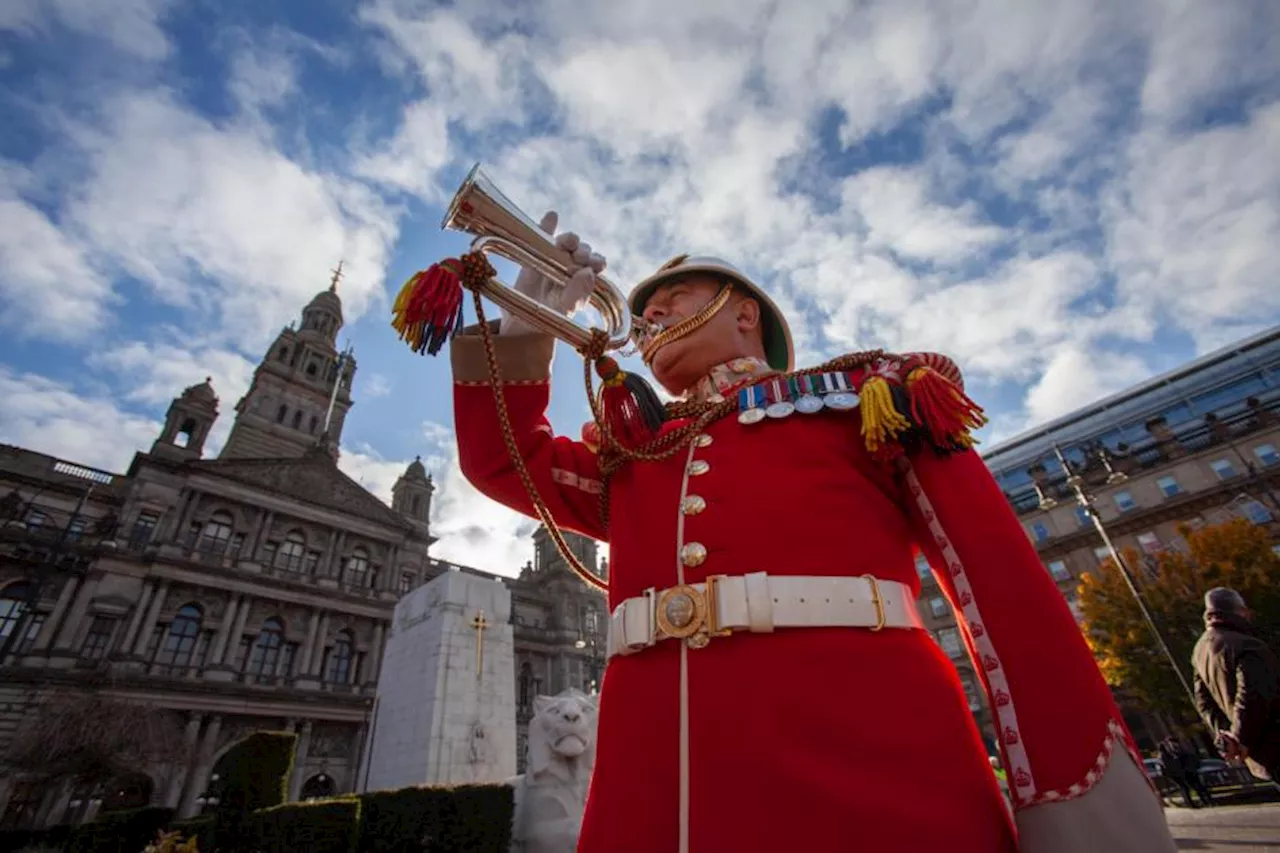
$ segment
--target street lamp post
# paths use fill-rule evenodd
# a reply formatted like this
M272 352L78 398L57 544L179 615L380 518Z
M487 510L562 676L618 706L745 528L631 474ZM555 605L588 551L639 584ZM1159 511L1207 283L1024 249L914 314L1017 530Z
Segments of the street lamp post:
M1132 572L1123 556L1115 546L1090 497L1083 488L1083 479L1070 465L1056 444L1054 450L1059 462L1067 473L1067 483L1073 490L1077 502L1091 520L1111 558L1115 563L1140 610L1146 624L1161 651L1176 675L1191 704L1192 710L1196 708L1195 694L1157 625L1137 585ZM1100 451L1109 473L1108 482L1119 482L1126 478L1123 473L1112 471L1104 451Z

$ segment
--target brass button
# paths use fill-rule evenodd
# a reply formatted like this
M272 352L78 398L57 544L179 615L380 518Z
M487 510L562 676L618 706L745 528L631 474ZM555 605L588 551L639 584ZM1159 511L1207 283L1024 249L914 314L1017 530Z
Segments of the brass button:
M710 470L710 464L704 460L695 460L688 466L688 474L691 476L699 476L706 473Z
M695 440L695 446L699 448L704 448L712 444L713 440L709 434L702 433L704 434L699 434Z
M681 552L681 558L684 566L688 568L694 568L699 566L705 561L707 554L707 549L702 543L696 542L689 542L682 547Z
M697 495L688 495L681 501L681 510L684 515L689 516L695 515L705 510L707 505L705 499Z

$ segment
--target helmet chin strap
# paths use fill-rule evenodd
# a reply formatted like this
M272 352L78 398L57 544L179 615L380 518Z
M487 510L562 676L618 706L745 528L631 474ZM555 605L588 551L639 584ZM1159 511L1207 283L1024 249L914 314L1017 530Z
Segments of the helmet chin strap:
M683 319L670 327L663 329L652 337L640 342L640 352L643 362L648 366L661 348L675 341L686 337L699 329L712 319L727 303L732 292L732 285L725 284L709 303L693 315Z

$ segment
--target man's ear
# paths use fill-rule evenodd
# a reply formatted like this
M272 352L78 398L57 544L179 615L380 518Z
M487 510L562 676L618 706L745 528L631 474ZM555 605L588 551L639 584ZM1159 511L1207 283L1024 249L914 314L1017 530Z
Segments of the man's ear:
M740 299L735 307L735 317L739 331L745 332L753 330L759 327L761 318L760 306L758 301L750 297L745 297Z

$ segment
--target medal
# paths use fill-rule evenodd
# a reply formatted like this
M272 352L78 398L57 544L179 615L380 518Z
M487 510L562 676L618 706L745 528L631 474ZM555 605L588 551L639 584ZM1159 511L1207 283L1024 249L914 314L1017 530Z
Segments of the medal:
M795 400L795 410L803 414L810 414L818 412L824 407L821 398L813 393L813 386L809 376L802 376L797 379L800 391ZM791 382L795 384L797 380L792 378Z
M765 410L766 415L771 418L786 418L795 411L795 406L783 396L779 382L775 380L769 385L771 403Z
M858 394L852 390L845 373L834 373L824 376L827 385L832 388L832 393L827 394L824 398L824 405L838 411L847 411L856 408L860 401Z
M746 425L758 423L765 418L765 410L759 406L762 400L764 389L757 387L748 387L739 391L739 412L738 419L739 423Z

